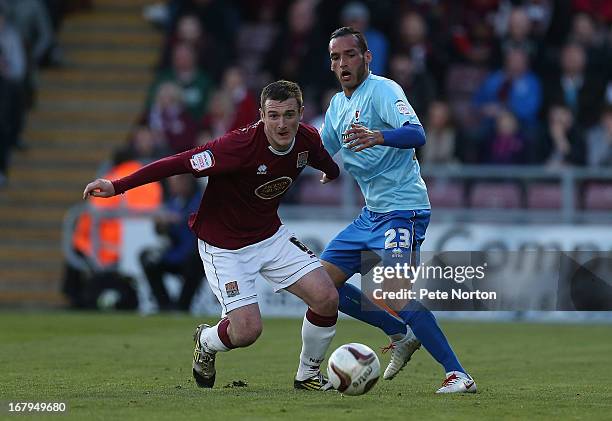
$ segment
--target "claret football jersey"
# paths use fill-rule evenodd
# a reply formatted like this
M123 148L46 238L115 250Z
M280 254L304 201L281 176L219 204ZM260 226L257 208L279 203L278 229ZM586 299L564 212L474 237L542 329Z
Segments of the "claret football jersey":
M316 129L301 123L291 147L287 151L279 152L271 147L264 132L264 123L260 121L252 125L231 132L202 146L160 160L146 166L132 175L113 182L117 194L134 187L175 174L191 172L196 177L208 176L209 180L198 211L190 218L189 225L199 238L214 246L227 249L237 249L256 243L272 236L281 225L277 212L281 198L305 167L309 165L326 173L331 180L339 175L339 168L323 147L321 139Z

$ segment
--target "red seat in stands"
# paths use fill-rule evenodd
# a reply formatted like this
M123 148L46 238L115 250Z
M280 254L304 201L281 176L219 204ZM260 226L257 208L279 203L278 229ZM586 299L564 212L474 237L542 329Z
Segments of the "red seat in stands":
M480 182L473 185L471 193L470 202L471 207L476 208L519 208L521 205L521 193L519 188L516 184L485 182Z

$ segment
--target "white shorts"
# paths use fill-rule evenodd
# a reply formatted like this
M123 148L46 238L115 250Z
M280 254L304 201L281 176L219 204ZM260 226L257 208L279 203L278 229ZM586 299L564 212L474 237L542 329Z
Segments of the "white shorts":
M317 256L292 235L285 226L281 225L278 231L272 236L260 242L235 250L222 249L211 245L202 240L198 240L199 253L204 264L205 273L210 287L222 306L222 317L234 309L258 302L255 284L258 273L262 275L276 292L288 287L296 282L306 274L321 266Z

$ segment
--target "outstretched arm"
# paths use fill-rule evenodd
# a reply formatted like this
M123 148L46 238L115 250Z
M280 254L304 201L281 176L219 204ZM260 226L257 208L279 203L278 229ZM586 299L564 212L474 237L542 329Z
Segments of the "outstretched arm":
M183 153L167 157L151 163L139 169L133 173L117 180L97 179L87 185L83 193L83 198L86 199L88 195L106 198L119 194L136 187L153 182L162 180L164 178L178 174L189 173L190 169L185 163L192 152L188 151Z

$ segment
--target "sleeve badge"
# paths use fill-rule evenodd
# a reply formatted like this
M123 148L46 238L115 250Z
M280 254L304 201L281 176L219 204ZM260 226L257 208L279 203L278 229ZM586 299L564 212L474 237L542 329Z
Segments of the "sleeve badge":
M215 165L215 160L213 154L209 149L194 155L190 159L190 163L193 169L197 171L202 171L212 167Z

